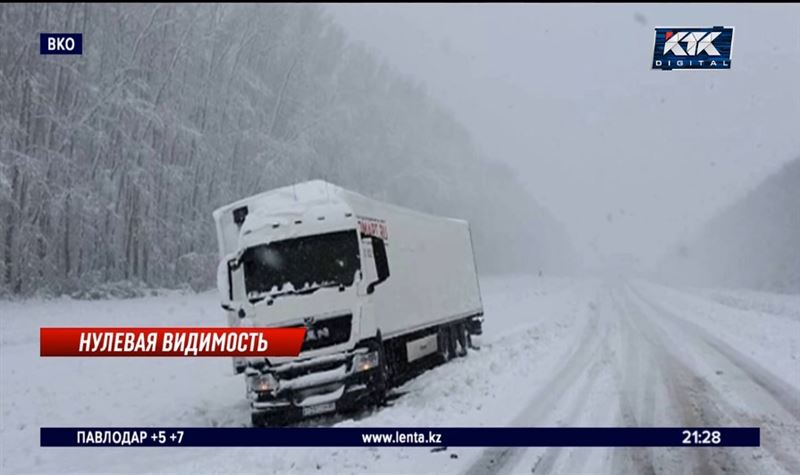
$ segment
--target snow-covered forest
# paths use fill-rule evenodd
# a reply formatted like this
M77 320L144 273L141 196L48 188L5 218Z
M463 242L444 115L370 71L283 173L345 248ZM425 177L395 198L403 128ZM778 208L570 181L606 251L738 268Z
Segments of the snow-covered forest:
M752 288L792 293L800 293L800 158L784 166L738 201L729 206L709 221L693 239L674 250L664 264L663 269L668 277L675 282L687 282L699 285L719 285L738 288Z
M216 207L258 191L319 177L374 197L435 213L462 217L471 220L481 271L562 269L570 247L558 223L536 204L507 167L476 149L467 131L420 86L389 67L363 45L353 43L321 7L310 5L194 5L4 4L0 6L0 293L26 295L37 293L79 293L105 283L135 282L155 287L210 286L216 262L216 245L210 213ZM83 32L83 56L40 56L39 32Z

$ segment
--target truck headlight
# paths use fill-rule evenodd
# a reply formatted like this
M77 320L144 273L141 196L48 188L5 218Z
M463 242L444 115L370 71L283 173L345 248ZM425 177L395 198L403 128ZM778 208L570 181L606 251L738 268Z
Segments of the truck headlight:
M253 376L248 379L248 384L250 391L255 392L264 392L273 391L278 388L278 383L276 378L271 374L264 374L262 375L257 375Z
M372 352L355 354L353 360L353 366L355 372L361 372L369 370L379 366L379 354L376 350Z

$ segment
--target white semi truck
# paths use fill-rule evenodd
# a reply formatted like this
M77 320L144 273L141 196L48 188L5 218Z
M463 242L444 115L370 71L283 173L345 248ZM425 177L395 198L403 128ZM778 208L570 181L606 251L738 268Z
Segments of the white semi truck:
M218 287L230 327L306 327L306 336L298 358L234 358L234 371L244 373L254 426L284 423L313 415L350 409L366 403L381 403L388 388L423 369L467 353L473 335L481 333L483 311L469 227L467 221L438 217L384 203L319 180L315 180L262 193L220 208L214 212L221 261L218 271Z

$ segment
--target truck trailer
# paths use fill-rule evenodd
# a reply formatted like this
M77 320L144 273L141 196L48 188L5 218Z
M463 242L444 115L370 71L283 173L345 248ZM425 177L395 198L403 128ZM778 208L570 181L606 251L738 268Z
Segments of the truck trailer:
M384 402L387 390L423 369L467 354L473 336L482 332L483 311L469 225L466 221L435 216L374 200L318 179L261 193L218 209L213 213L221 258L217 275L221 303L231 327L305 327L306 333L299 357L233 358L234 372L244 373L254 426L282 424L315 415L355 409L361 405Z

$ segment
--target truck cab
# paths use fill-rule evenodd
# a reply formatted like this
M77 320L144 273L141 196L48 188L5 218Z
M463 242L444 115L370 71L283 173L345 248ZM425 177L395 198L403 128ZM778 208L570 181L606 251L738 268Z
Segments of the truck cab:
M299 357L261 358L234 358L234 371L245 374L247 396L250 401L254 425L277 423L323 413L345 410L365 401L380 399L385 388L385 376L382 365L380 337L370 303L370 296L389 275L389 266L379 220L374 225L356 217L346 204L330 198L323 184L258 195L219 209L214 213L222 258L218 271L218 286L230 327L305 327L306 335Z

